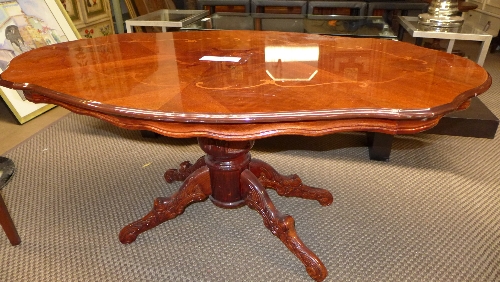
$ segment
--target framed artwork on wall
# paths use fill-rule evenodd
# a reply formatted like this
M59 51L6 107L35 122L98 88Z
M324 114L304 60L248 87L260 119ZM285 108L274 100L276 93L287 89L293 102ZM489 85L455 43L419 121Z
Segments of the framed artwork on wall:
M92 38L114 34L114 29L113 16L111 10L111 4L110 0L55 0L60 2L69 16L74 26L82 38Z
M64 9L67 13L70 18L73 22L81 20L80 17L79 9L76 0L60 0L61 3Z
M103 1L104 0L83 0L85 9L85 15L87 19L89 19L97 17L106 17L107 15Z
M20 54L36 48L57 43L75 40L80 38L76 29L71 22L70 16L63 7L62 3L57 0L0 0L0 73L5 69L13 58ZM20 124L24 123L54 107L54 105L40 104L31 103L25 99L22 91L18 91L7 88L0 87L0 95L17 119Z

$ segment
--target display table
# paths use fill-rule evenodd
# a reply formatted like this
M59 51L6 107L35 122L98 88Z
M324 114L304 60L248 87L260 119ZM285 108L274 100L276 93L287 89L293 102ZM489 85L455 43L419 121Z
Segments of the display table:
M476 62L482 66L487 55L492 38L492 36L484 31L480 28L466 23L459 28L454 30L433 30L428 27L418 25L418 17L399 16L399 22L408 33L413 37L418 39L417 45L421 45L421 39L425 38L438 39L448 39L449 42L445 52L451 53L456 40L475 41L481 42L481 46L479 52Z
M166 32L168 28L180 28L199 20L204 17L208 15L208 10L177 10L161 9L147 14L130 19L125 21L127 33L133 32L134 27L155 27L160 28L161 31Z
M126 21L128 32L132 32L134 27L146 26L161 27L164 32L168 26L171 31L216 30L266 30L295 32L339 36L380 38L397 40L397 37L382 17L372 16L305 15L290 14L246 13L217 13L210 15L206 15L206 11L186 11L160 10L149 14ZM478 98L474 98L470 109L461 114L451 114L443 118L439 124L427 133L483 138L494 138L500 121ZM415 17L405 17L399 19L411 35L417 37L417 42L421 42L422 38L456 38L451 40L449 45L450 53L456 39L478 40L483 43L478 61L481 65L492 37L478 29L465 24L457 33L426 31L419 29ZM379 133L367 133L367 140L369 159L383 161L389 160L392 148L393 136ZM149 132L144 131L144 136L152 136Z
M188 25L180 30L212 30L216 29L223 30L254 30L295 32L336 36L363 37L391 39L398 39L390 27L381 16L351 16L329 15L294 14L246 13L216 13L203 19Z
M439 125L428 131L428 133L481 138L494 138L499 124L499 120L478 98L474 98L470 108L463 112L459 113L453 113L443 118ZM481 42L478 56L476 62L482 66L488 52L492 37L489 33L483 32L481 28L467 23L463 24L460 28L453 30L428 30L429 27L419 26L417 17L399 17L399 22L409 34L417 39L416 44L422 45L422 38L443 39L448 39L449 41L446 52L451 53L456 40L475 41Z
M210 198L215 205L225 208L235 208L246 205L261 214L265 226L276 236L300 259L313 279L321 282L328 274L322 261L297 237L292 216L281 214L272 203L265 188L276 189L279 195L316 200L325 207L334 201L328 190L306 186L297 175L283 176L263 161L251 158L250 151L256 139L284 135L320 136L337 132L356 131L380 132L386 134L412 134L434 127L444 114L466 107L470 98L487 90L491 84L491 78L485 70L470 60L406 43L388 40L334 37L307 34L253 31L148 33L125 34L90 40L81 40L39 48L14 58L7 69L1 74L0 85L23 90L30 101L57 104L77 113L93 116L124 128L151 131L167 136L179 138L196 137L205 155L193 164L185 161L179 169L168 170L164 176L167 182L184 181L179 191L169 197L157 198L151 211L143 218L124 227L118 236L122 243L132 243L139 234L181 214L189 204Z
M220 12L208 15L206 10L197 11L173 10L163 9L135 18L126 21L127 32L132 33L137 27L152 27L162 32L171 31L194 31L203 30L207 31L218 30L249 30L294 32L335 36L359 37L389 39L396 40L397 37L382 16L363 16L292 14L248 13ZM393 136L379 133L367 133L367 141L369 157L373 160L384 161L388 160L391 152ZM146 131L142 131L143 137L155 137L153 133Z

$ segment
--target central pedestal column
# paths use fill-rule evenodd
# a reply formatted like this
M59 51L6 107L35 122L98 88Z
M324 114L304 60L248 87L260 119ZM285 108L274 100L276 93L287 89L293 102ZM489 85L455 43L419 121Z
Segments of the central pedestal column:
M254 140L246 141L233 141L231 142L207 138L198 138L198 142L201 149L207 154L205 157L205 165L209 168L212 193L209 199L216 205L225 208L236 208L245 205L245 201L240 188L240 182L241 174L244 170L248 169L251 158L250 151L254 144Z

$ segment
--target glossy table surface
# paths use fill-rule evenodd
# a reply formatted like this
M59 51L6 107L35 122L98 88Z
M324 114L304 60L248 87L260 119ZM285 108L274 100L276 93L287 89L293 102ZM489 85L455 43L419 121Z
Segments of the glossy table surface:
M297 175L284 176L264 161L251 158L250 151L256 139L283 134L321 135L334 132L359 130L394 134L419 132L435 125L441 116L464 106L470 98L485 91L491 85L491 78L484 69L468 59L391 40L336 37L306 34L257 31L205 31L190 32L118 35L70 42L39 48L16 57L1 75L0 85L23 90L28 100L58 104L78 113L94 116L125 128L149 130L172 137L197 137L200 148L207 154L193 163L183 162L178 169L167 170L164 177L167 182L184 181L177 192L168 197L158 197L149 213L124 227L119 234L120 241L126 244L134 242L138 235L180 215L189 204L209 199L221 208L235 208L247 205L258 212L264 224L303 264L310 278L322 282L329 273L324 264L297 235L293 217L278 212L265 189L275 189L278 195L315 200L325 207L333 203L333 197L328 190L305 185Z
M24 90L29 100L54 103L116 118L139 118L149 125L143 128L174 137L210 137L227 140L246 140L281 134L319 135L342 130L377 131L390 134L419 132L433 126L442 115L458 108L472 97L484 92L491 85L491 76L481 67L467 59L397 41L376 39L336 37L306 34L256 31L202 31L194 32L124 34L65 43L39 48L14 58L7 69L1 75L0 85Z

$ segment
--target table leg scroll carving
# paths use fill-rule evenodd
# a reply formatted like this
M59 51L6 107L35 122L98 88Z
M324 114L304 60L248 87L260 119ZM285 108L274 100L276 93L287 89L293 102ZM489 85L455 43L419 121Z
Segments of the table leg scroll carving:
M293 197L300 197L300 198L316 200L323 206L329 206L333 201L333 195L327 190L308 186L303 184L300 178L296 174L288 176L281 175L272 167L268 164L258 159L252 159L249 166L250 171L256 176L257 176L261 184L265 187L275 189L280 196Z
M198 143L206 155L200 158L193 164L187 161L182 163L178 169L169 169L163 176L168 183L185 180L180 189L170 197L157 198L153 208L147 215L123 228L119 235L120 241L125 244L135 241L138 235L182 214L189 204L210 198L215 205L224 208L235 208L246 205L255 210L262 216L264 224L304 265L309 276L318 281L323 281L328 273L326 268L319 258L306 246L298 236L295 229L295 221L291 216L281 214L275 207L266 191L265 187L275 189L280 196L292 196L316 200L322 205L330 205L334 199L328 190L305 186L297 175L285 176L280 174L268 164L259 160L251 159L250 150L254 144L254 140L240 141L226 141L199 137Z
M179 169L170 169L165 172L164 177L164 179L168 182L166 183L171 183L175 181L184 181L188 176L199 168L205 166L205 158L206 157L202 156L194 163L196 164L192 164L188 161L182 162L179 167Z
M294 219L288 215L282 215L275 207L268 195L265 189L255 175L248 170L242 172L240 180L242 192L244 193L246 204L251 208L257 211L262 216L265 226L270 230L272 234L279 238L287 247L290 251L300 259L305 266L306 270L310 277L317 281L323 281L326 277L328 273L326 268L319 258L310 250L309 250L298 236L296 232Z
M153 228L166 221L174 218L183 213L186 207L192 203L206 200L211 193L210 180L209 171L207 167L201 167L189 176L182 185L179 190L170 197L162 197L155 199L154 206L152 210L145 216L143 218L128 225L122 229L119 235L119 240L125 244L134 242L139 234Z

